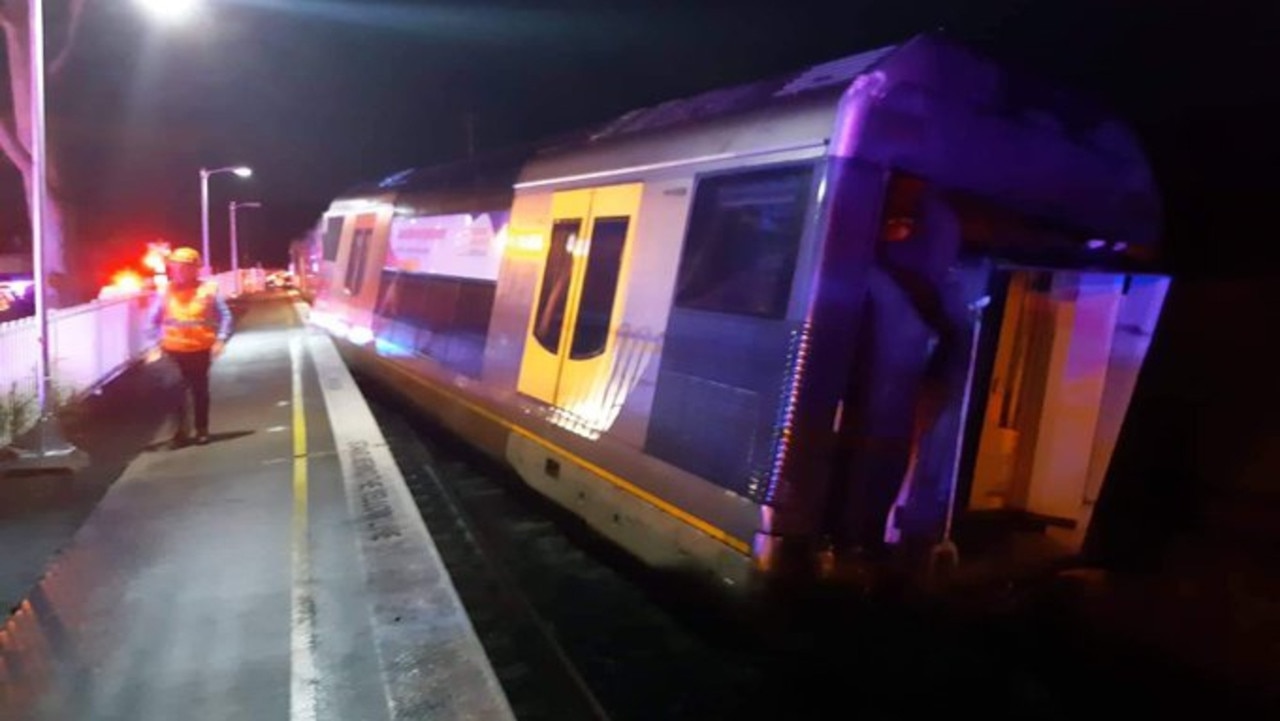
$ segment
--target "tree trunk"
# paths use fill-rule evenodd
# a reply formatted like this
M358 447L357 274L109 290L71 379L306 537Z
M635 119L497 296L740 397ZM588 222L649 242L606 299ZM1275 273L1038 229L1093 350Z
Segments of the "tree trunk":
M5 2L2 24L5 36L12 104L11 123L9 118L0 119L0 148L23 176L28 209L32 207L32 156L30 47L28 2ZM48 156L45 163L47 186L43 233L44 267L52 291L47 295L50 307L60 307L72 294L66 283L64 220L68 215L60 196L56 164ZM46 142L47 149L52 145Z

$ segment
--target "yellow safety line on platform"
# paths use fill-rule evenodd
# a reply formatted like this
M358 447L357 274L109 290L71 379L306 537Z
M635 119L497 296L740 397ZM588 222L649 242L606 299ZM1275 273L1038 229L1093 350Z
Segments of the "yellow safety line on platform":
M308 481L307 432L302 387L302 334L296 331L290 339L290 351L292 378L293 471L292 478L293 503L292 524L291 673L290 718L294 721L314 721L317 717L317 679L314 660L314 600L312 596L309 562Z

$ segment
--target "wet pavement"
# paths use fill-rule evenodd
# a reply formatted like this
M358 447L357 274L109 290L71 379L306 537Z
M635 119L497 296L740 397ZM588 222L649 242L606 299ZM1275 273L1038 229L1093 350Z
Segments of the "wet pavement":
M70 540L113 483L139 454L155 441L165 421L150 401L155 389L165 383L166 374L159 365L138 365L66 412L60 420L66 437L90 456L90 466L76 472L6 472L4 458L0 458L0 566L0 607L7 613L26 595L52 560Z
M174 449L164 442L171 433L163 414L177 387L176 371L167 361L138 368L66 417L67 435L93 457L90 472L5 475L5 532L21 552L2 554L10 593L21 598L0 631L0 719L134 721L182 718L413 719L511 718L503 694L363 399L328 338L300 324L291 298L270 297L251 304L230 344L213 366L211 443Z

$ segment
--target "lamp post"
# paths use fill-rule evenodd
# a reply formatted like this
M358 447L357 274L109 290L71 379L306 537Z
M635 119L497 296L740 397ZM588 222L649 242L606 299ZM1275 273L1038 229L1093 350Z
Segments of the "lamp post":
M241 277L239 267L238 236L237 231L237 210L241 208L260 208L262 203L254 201L244 202L231 201L229 205L230 235L233 274L235 281L235 291L238 296L241 291Z
M43 0L29 0L29 57L31 156L30 198L35 309L40 348L36 369L39 418L35 426L13 444L21 460L29 467L49 469L74 469L88 464L88 456L66 440L62 434L55 415L56 398L53 394L45 263L45 225L48 199L47 178L45 70ZM151 9L176 19L184 11L191 10L198 4L196 0L138 0Z
M87 456L64 438L55 415L56 399L53 395L44 249L47 195L44 32L42 0L30 0L29 12L31 101L30 108L32 170L30 198L35 306L40 349L36 368L39 417L35 426L14 443L19 457L33 466L51 469L73 469L87 464Z
M202 215L202 251L204 270L206 275L211 273L209 230L209 198L208 181L210 176L222 173L232 173L242 178L249 178L252 174L252 170L245 166L230 166L221 168L212 169L200 168Z

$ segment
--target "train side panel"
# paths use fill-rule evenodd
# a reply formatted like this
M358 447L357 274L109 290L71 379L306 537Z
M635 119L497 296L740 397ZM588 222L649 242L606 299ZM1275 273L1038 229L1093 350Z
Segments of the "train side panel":
M689 176L657 178L645 183L630 269L633 279L625 289L623 321L618 330L619 362L611 380L610 402L616 404L616 418L609 431L612 438L633 448L643 448L649 428L658 372L675 280L692 194L693 178Z
M498 277L492 316L485 348L483 381L486 386L499 392L514 395L524 354L530 316L539 282L546 251L551 210L551 192L521 194L514 199L508 236Z

